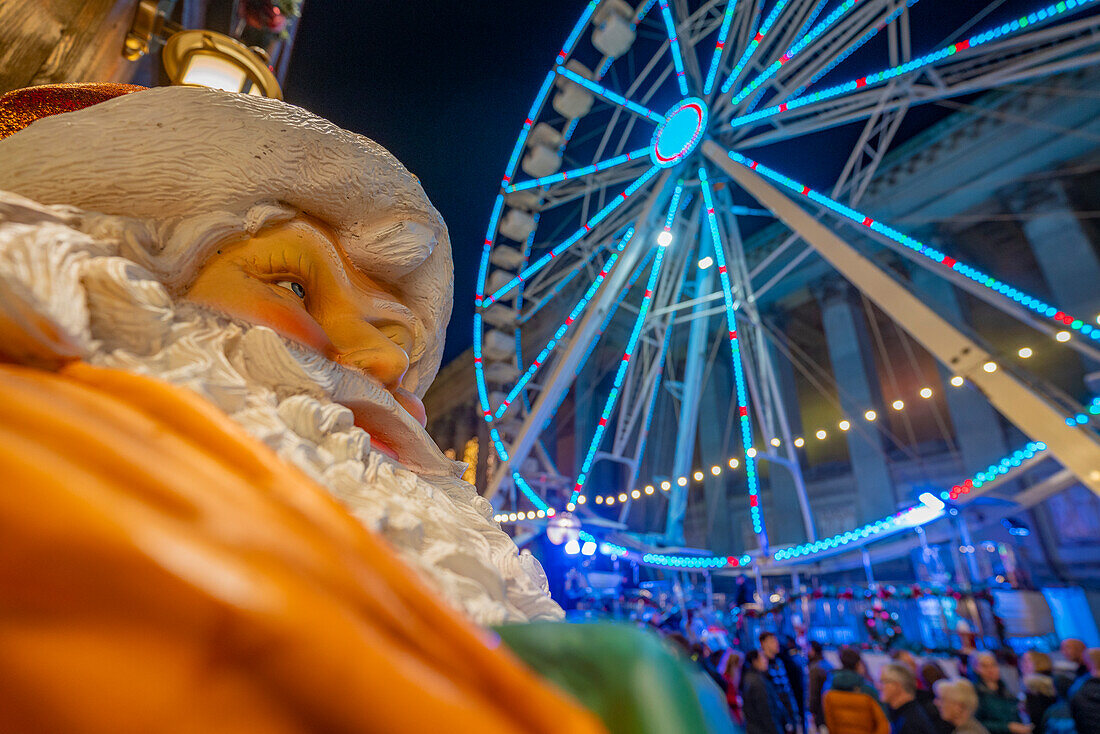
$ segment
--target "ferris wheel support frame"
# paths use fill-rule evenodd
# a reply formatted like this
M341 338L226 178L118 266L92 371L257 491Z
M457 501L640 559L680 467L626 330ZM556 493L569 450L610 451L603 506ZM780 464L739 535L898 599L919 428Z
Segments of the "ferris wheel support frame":
M703 314L707 304L697 302L692 310L693 319L689 328L687 351L682 383L679 420L672 469L673 477L687 476L694 462L695 441L698 427L700 400L703 388L703 373L708 349L709 317ZM671 545L684 545L683 525L687 506L687 487L677 485L670 492L664 540ZM712 287L713 271L709 269L700 272L696 281L696 296L709 293Z
M604 318L615 303L630 276L647 250L638 244L648 239L652 213L656 205L671 195L668 185L672 173L666 168L659 176L634 225L637 231L633 242L626 247L594 300L586 311L561 359L557 361L543 382L545 386L526 415L513 443L507 462L501 462L486 488L484 495L490 501L506 481L510 482L515 462L522 462L530 453L546 421L550 419L572 381L571 377L588 352L588 347L598 335Z
M703 155L729 175L741 187L804 239L829 263L941 362L974 384L997 410L1033 440L1044 442L1051 454L1083 484L1100 496L1100 442L1084 429L1068 426L1063 415L1006 370L986 371L982 366L993 361L991 355L853 248L753 169L731 159L724 148L709 140L702 144Z

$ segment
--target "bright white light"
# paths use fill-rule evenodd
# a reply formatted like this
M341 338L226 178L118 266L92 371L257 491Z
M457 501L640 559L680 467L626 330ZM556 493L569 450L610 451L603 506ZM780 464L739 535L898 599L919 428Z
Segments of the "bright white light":
M641 497L641 493L639 490L635 489L630 493L632 498L634 499L638 499Z
M567 542L564 547L565 553L571 555L577 555L581 549L580 544L577 539L572 539Z
M877 419L877 415L876 411L872 410L867 410L864 415L866 420L872 422Z
M851 426L849 420L843 420L838 423L838 427L843 431L849 430Z
M704 475L702 471L695 471L693 475L693 478L697 481L702 481L704 477Z
M626 493L620 493L618 496L618 500L621 502L625 502L628 498Z
M595 499L595 503L598 504L603 504L604 500L603 496L596 496Z
M933 391L928 387L923 387L919 392L920 398L928 399L932 397Z
M898 526L911 527L924 524L938 518L944 511L945 503L933 494L925 492L918 497L922 504L915 506L903 514L898 520Z
M897 411L903 410L905 406L904 401L899 399L892 402L892 408Z
M751 447L746 450L746 456L750 458L754 458L757 454L757 450L753 447Z
M542 519L540 518L545 518L546 514L544 510L540 510L536 512L536 517Z
M739 465L739 461L735 458L730 458L728 464L731 469L736 469Z
M698 266L700 270L705 270L712 266L714 262L710 256L706 256L698 261Z
M995 362L990 361L983 364L983 370L988 373L992 373L996 371L998 366Z
M1018 350L1018 357L1025 359L1030 358L1033 354L1033 350L1028 347L1023 347Z
M1055 333L1055 339L1059 342L1066 342L1070 340L1071 336L1070 332L1063 330Z
M775 447L779 447L781 444L781 442L779 438L772 438L769 442L771 446Z
M611 506L615 504L615 497L613 496L608 496L606 499L606 505Z
M676 482L678 486L683 487L687 485L688 481L687 477L681 477L677 478Z
M587 500L586 501L586 496L582 495L580 495L577 500L577 504L585 504Z
M952 377L950 381L951 385L957 387L961 387L964 383L964 378L957 375Z
M819 429L816 433L816 437L820 440L824 440L827 436L827 432L823 429Z
M183 84L204 86L225 91L236 92L242 91L247 75L244 69L219 55L199 52L191 54L188 58L187 65L183 71L181 80Z
M712 475L716 476L720 475L721 471L722 471L720 466L714 465L716 466L712 466L710 470Z
M801 437L796 437L793 442L795 446L801 448L804 444L805 443L803 438Z
M581 547L581 553L586 556L593 556L595 553L597 548L597 544L592 541L585 541Z
M660 486L662 490L667 491L671 488L671 485L669 481L666 480L661 482Z
M671 232L666 230L661 232L657 235L657 244L663 247L667 247L673 240L673 236Z
M651 485L647 485L644 490L646 495L652 495L655 491L653 486Z
M571 502L567 504L566 509L571 512L576 509L575 508L575 504Z

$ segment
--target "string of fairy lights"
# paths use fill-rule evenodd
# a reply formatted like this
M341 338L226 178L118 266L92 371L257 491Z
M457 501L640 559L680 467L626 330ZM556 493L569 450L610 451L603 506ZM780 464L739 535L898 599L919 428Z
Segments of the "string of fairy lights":
M673 486L686 487L692 482L700 484L709 476L717 477L727 470L737 470L742 462L736 457L729 457L724 465L716 464L707 469L697 468L690 475L655 479L651 483L626 491L592 495L592 504L610 507L630 501L669 493ZM1028 459L1046 448L1041 443L1033 442L1022 450L1013 453L967 480L942 493L944 499L954 500L1019 465L1022 460ZM536 510L506 512L495 514L493 520L504 523L528 521L553 517L556 513L552 507L544 506ZM1067 425L1085 425L1100 415L1100 395L1091 399L1085 410L1066 418ZM577 495L575 502L567 503L566 510L573 511L579 505L585 505L590 501L586 495ZM853 422L846 418L837 423L840 433L850 431ZM1026 360L1034 355L1034 350L1029 347L1020 347L1019 357ZM878 417L876 411L869 409L862 415L865 422L875 422ZM931 399L934 394L931 388L923 387L917 392L921 399ZM830 435L823 427L813 433L818 441L824 441ZM904 401L898 398L890 406L898 412L906 409ZM966 382L959 376L954 376L949 382L954 387L962 387ZM792 441L799 449L805 445L805 438L798 437ZM772 438L768 443L777 448L782 445L780 439ZM752 456L757 454L756 449L750 449ZM1096 318L1100 324L1100 314Z

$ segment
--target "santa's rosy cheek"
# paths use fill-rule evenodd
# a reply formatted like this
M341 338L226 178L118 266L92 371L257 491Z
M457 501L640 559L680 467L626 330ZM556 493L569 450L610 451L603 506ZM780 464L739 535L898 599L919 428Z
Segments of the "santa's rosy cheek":
M264 300L249 305L250 313L241 316L254 323L267 326L289 339L296 341L329 357L335 350L327 335L320 325L302 308L277 302Z
M190 300L225 313L230 316L250 323L269 327L284 337L331 357L335 350L326 333L301 305L284 302L284 298L246 288L234 290L219 288L213 291L203 283L198 283L187 296Z

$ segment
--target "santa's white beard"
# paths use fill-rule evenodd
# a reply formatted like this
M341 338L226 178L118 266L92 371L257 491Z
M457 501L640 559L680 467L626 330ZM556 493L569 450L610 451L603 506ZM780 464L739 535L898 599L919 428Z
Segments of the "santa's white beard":
M359 520L385 538L451 604L482 625L561 618L562 610L548 597L546 577L536 558L518 548L491 518L492 506L455 475L455 468L440 454L431 476L417 474L370 448L369 434L354 425L351 411L332 400L331 395L369 396L375 387L353 372L282 339L270 329L241 323L172 298L162 284L136 263L116 255L118 248L110 238L92 238L66 225L65 217L46 217L45 209L36 209L44 221L23 222L0 207L0 289L28 301L36 311L48 315L86 350L89 363L148 375L194 390L216 404L240 425L329 490Z

